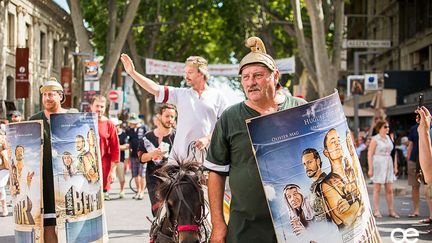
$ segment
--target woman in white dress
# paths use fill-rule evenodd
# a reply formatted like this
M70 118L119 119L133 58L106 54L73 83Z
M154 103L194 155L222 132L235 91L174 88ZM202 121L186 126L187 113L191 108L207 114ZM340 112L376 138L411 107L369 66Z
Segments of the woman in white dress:
M378 218L381 218L382 216L379 210L379 197L382 183L384 184L389 216L395 218L399 218L399 216L394 209L393 200L393 183L396 179L397 167L397 161L394 161L391 155L394 146L392 141L388 134L389 130L389 126L387 122L383 121L379 121L375 127L378 134L372 137L368 152L368 164L369 166L368 175L371 179L373 183L373 215Z

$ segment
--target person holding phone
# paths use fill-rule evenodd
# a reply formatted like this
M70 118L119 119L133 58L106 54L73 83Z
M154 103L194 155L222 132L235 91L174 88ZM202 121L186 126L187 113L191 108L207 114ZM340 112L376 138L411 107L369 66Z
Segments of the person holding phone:
M419 158L420 166L423 172L425 184L432 184L432 151L430 126L431 124L431 115L429 111L425 106L420 106L416 111L420 118L418 129L419 139Z
M419 94L419 106L416 112L416 122L417 124L411 127L409 135L409 143L407 151L408 169L408 183L412 186L412 190L413 212L407 217L418 217L419 215L420 187L422 183L417 179L423 179L420 175L428 173L428 181L425 177L425 183L431 182L430 179L430 172L424 171L420 161L424 163L431 162L425 158L428 150L426 147L428 138L430 142L430 114L423 105L423 94ZM420 220L420 223L431 224L432 222L432 200L430 195L426 195L426 201L429 211L429 217L425 219ZM419 173L421 168L423 170L421 174ZM425 193L429 192L426 187ZM429 138L425 137L429 134Z

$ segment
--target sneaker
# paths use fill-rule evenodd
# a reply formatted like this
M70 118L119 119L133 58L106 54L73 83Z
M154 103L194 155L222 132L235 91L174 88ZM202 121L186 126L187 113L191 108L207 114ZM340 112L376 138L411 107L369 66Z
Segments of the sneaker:
M138 197L138 193L137 193L131 198L133 199L137 199Z
M121 199L125 197L125 193L124 192L120 192L119 195L120 200Z
M110 199L109 193L108 192L104 192L104 199L105 201L109 201Z
M139 194L136 199L139 200L143 200L143 195L141 194Z

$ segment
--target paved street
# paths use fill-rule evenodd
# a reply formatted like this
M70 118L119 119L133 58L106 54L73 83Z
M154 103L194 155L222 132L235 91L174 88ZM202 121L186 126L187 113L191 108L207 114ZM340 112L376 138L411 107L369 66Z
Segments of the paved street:
M148 234L150 227L150 223L145 217L151 217L148 195L146 193L144 199L140 201L132 199L133 193L126 184L127 190L126 199L116 199L105 202L108 229L110 242L116 243L129 242L127 243L140 242L149 242ZM395 199L395 206L398 212L402 217L398 220L385 216L387 215L386 206L386 202L383 193L380 200L381 208L381 212L384 217L376 221L384 243L388 243L392 242L390 238L391 231L396 228L406 229L409 228L414 228L418 230L420 234L418 242L432 242L432 234L427 231L432 230L432 226L418 224L418 220L427 217L427 208L425 204L424 198L421 198L421 216L417 218L411 219L406 216L411 212L410 189L406 186L407 181L403 179L394 184L398 195ZM0 218L0 242L5 243L14 242L12 216ZM113 183L112 198L117 197L118 187L118 183ZM371 185L368 185L369 193L371 199ZM126 179L129 183L130 176L129 174Z
M149 235L150 223L146 217L152 218L149 202L148 195L146 192L144 199L139 201L132 199L133 193L129 188L130 172L126 178L126 197L123 199L115 199L118 197L119 185L117 181L113 185L112 196L113 200L105 201L105 210L107 217L107 223L110 242L117 243L121 243L126 242L130 243L137 242L149 242ZM12 218L11 206L9 207L10 215L9 217L0 217L0 243L10 243L14 242L13 216Z

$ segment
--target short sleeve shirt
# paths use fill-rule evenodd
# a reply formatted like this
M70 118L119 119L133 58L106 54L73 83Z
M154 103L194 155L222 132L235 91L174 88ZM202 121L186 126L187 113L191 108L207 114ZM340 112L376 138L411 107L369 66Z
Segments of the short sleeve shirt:
M140 140L142 140L144 136L147 131L147 127L143 125L137 128L129 128L127 131L130 147L130 157L138 158L138 149Z
M182 161L186 159L188 154L188 149L191 142L208 135L212 134L216 122L227 106L226 100L218 90L206 86L204 92L199 96L197 92L190 88L178 88L167 86L160 86L159 95L154 98L157 103L169 103L176 106L178 114L176 135L170 157Z
M147 132L144 137L140 142L139 148L139 152L147 153L150 152L159 147L158 137L155 135L153 130L148 132ZM163 158L161 162L156 162L156 163L152 160L146 163L147 167L146 172L146 176L149 176L154 174L156 170L162 167L167 162L167 158ZM172 132L172 133L164 137L163 136L162 142L166 143L169 145L169 149L171 150L175 136L175 131ZM146 146L146 142L151 144L149 145L151 146Z
M419 143L418 145L419 140L418 127L418 123L410 128L410 131L408 135L408 138L413 144L410 158L409 159L410 161L419 162ZM432 133L430 133L430 136L432 140Z
M258 112L252 109L243 102L232 106L225 111L217 122L204 166L208 169L217 173L229 175L229 182L232 194L230 210L230 220L228 226L227 242L276 242L276 238L271 219L263 188L249 138L246 125L246 120L260 115ZM290 96L287 96L284 102L279 106L279 110L282 110L306 103L304 100Z
M121 132L119 133L118 134L119 140L119 144L122 145L126 144L127 142L128 144L128 139L127 139L128 137L126 133L125 132ZM124 162L125 160L125 152L126 151L122 150L120 152L120 162Z

